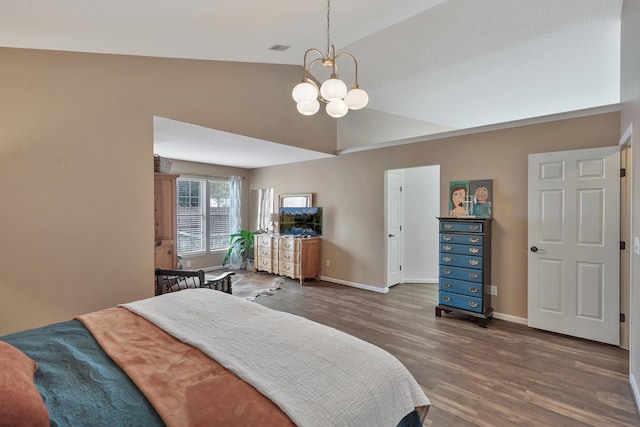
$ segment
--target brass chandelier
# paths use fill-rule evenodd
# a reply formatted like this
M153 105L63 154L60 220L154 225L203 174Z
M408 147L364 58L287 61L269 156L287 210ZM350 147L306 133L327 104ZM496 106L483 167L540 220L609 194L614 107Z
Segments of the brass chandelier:
M336 55L334 45L330 43L330 0L327 0L327 49L325 54L316 48L311 48L306 51L304 57L304 74L301 82L293 88L292 96L297 105L297 110L304 115L312 115L319 111L320 102L326 103L326 111L329 116L336 118L344 117L349 109L356 110L364 108L369 100L368 94L358 86L358 66L355 57L348 53L340 53ZM348 86L339 78L336 60L343 57L347 57L353 60L355 67L355 78L354 83ZM327 68L331 68L331 75L319 88L316 82L311 77L311 70L318 62ZM307 58L310 53L320 56L308 63Z

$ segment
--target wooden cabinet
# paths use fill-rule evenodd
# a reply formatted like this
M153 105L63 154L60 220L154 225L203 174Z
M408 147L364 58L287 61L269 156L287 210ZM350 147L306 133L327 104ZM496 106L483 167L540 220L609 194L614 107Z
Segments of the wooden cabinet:
M289 277L300 280L301 286L306 278L318 278L320 273L320 238L296 238L292 236L257 235L255 239L254 244L254 265L256 271L264 271Z
M439 236L440 240L439 285L439 303L436 309L436 316L441 316L442 310L446 313L455 312L478 318L480 326L486 326L486 322L492 317L491 296L490 292L491 282L491 218L447 218L439 218L440 223Z
M170 269L177 269L177 230L176 207L176 180L178 175L171 174L155 173L154 182L154 207L155 233L155 268Z

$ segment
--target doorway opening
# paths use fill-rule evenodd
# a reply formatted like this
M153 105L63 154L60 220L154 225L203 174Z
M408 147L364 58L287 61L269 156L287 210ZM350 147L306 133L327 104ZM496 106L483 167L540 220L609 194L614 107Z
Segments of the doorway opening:
M387 268L387 287L400 283L438 283L438 223L437 218L440 214L440 165L431 165L418 167L389 170L385 172L385 225Z

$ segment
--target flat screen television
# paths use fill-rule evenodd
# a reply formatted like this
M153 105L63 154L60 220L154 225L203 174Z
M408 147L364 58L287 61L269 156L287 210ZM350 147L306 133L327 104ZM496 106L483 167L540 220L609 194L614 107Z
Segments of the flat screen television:
M279 230L280 234L302 236L322 236L323 218L323 207L281 207L279 213Z

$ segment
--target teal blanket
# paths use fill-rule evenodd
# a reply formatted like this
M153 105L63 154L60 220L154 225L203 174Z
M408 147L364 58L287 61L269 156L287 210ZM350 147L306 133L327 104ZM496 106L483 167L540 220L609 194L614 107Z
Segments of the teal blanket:
M112 426L163 426L164 424L148 401L128 377L102 349L87 329L78 320L73 320L0 337L4 341L19 349L37 363L37 369L34 379L36 385L42 396L50 416L52 426Z

